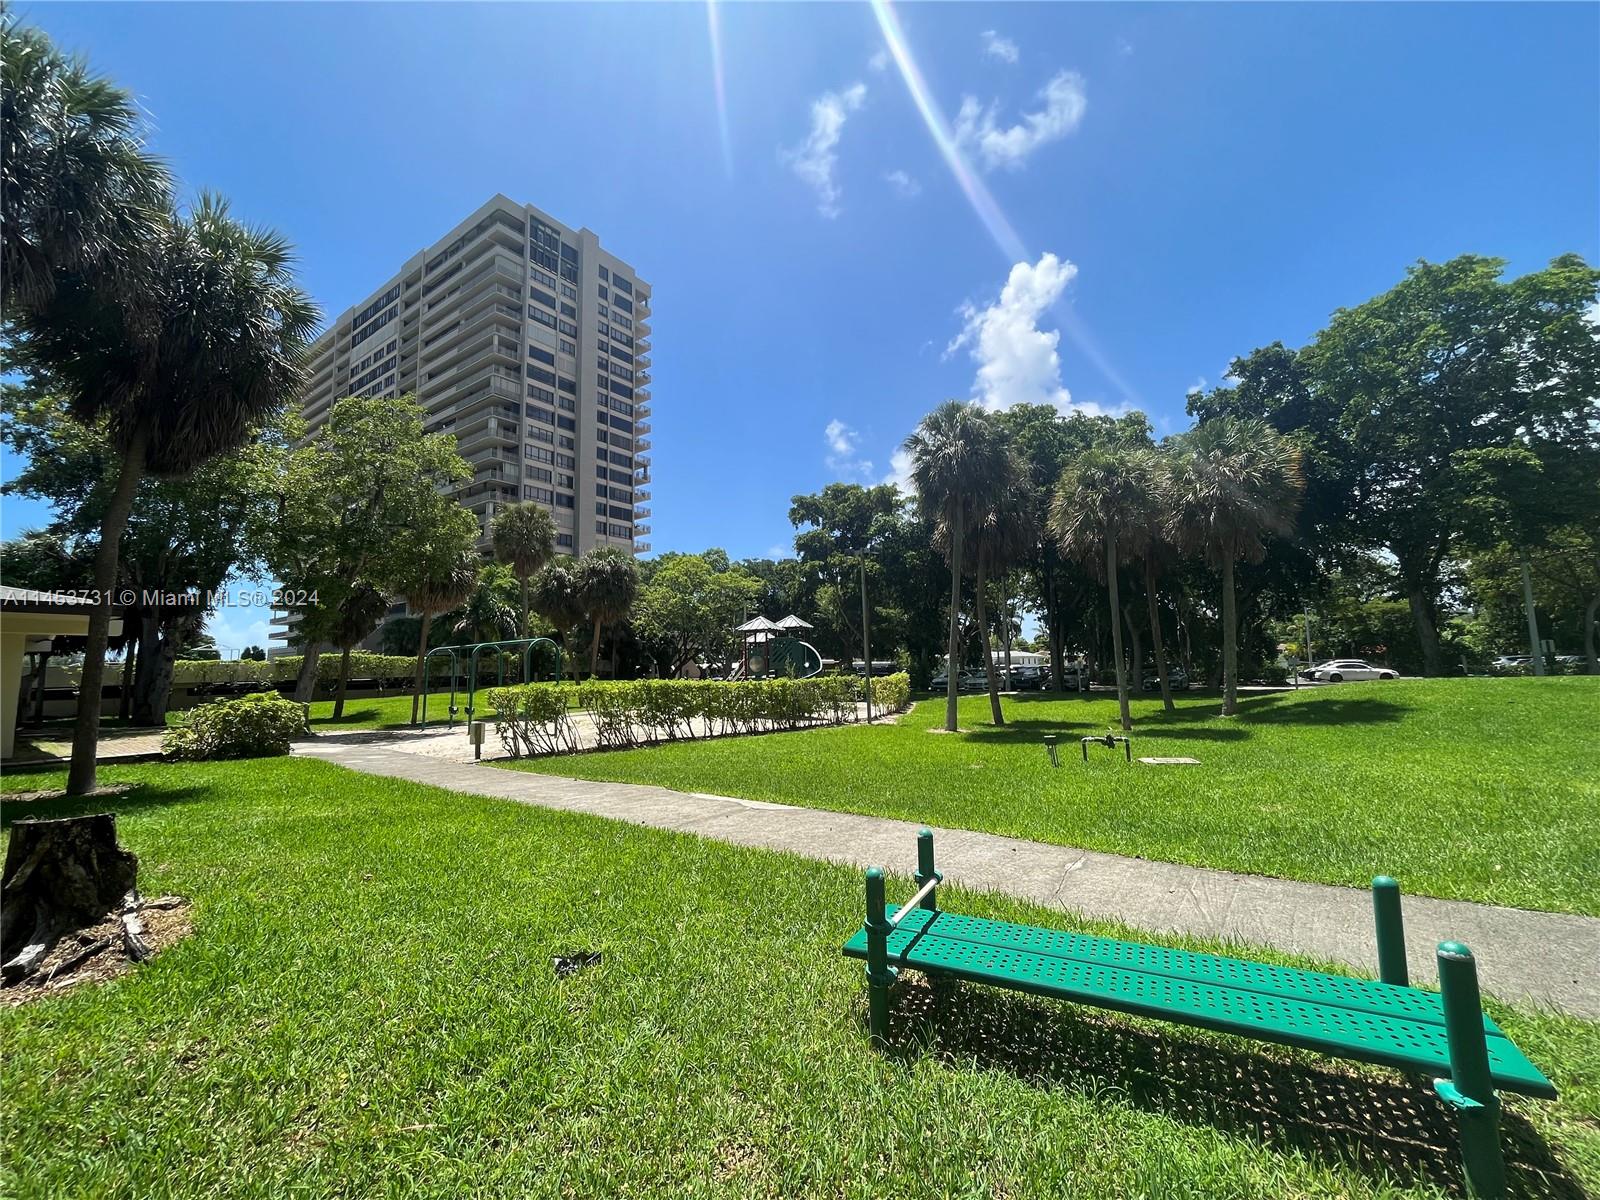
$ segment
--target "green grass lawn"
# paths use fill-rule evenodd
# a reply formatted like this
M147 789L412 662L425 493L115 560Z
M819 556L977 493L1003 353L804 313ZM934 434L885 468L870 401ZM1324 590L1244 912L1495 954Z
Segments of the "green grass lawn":
M1036 694L1005 699L1008 727L991 728L984 695L961 699L961 735L942 734L943 699L924 700L895 727L847 727L523 762L522 769L584 778L642 783L964 828L1161 860L1361 887L1376 873L1392 873L1412 893L1600 915L1600 679L1532 678L1376 682L1244 696L1238 717L1221 720L1215 696L1188 693L1170 719L1152 698L1135 700L1134 755L1197 757L1201 766L1127 766L1118 752L1091 746L1089 764L1080 761L1079 737L1104 733L1116 719L1115 697L1057 699ZM1051 769L1041 742L1047 732L1061 738L1061 767Z
M332 718L333 704L332 700L311 702L311 727L315 730L404 728L411 724L412 696L406 694L396 696L347 698L342 718L336 723ZM449 694L435 691L428 696L429 728L446 723L449 713ZM493 715L481 691L476 702L475 719L484 719ZM465 694L459 698L458 722L464 719Z
M866 1045L861 967L837 951L861 920L862 880L855 870L355 774L319 761L278 759L231 764L107 767L105 780L138 785L117 803L121 839L140 855L143 890L191 896L197 932L128 978L0 1013L4 1195L16 1196L667 1196L1434 1197L1459 1186L1451 1123L1421 1082L1266 1046L967 987L941 1002L939 1027L926 1020L926 989L900 988L897 1053L879 1057ZM1513 1179L1519 1196L1577 1195L1600 1188L1600 1026L1494 1006L1495 1016L1564 1093L1556 1104L1508 1099ZM1064 916L948 888L947 908L1065 926ZM584 948L603 951L602 964L557 982L550 956ZM97 807L33 802L9 806L6 820ZM59 771L7 774L8 791L59 785Z

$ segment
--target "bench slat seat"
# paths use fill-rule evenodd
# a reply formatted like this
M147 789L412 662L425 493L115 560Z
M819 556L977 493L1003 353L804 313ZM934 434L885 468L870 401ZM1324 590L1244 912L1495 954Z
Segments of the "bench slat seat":
M888 963L1038 995L1285 1044L1406 1071L1449 1076L1450 1064L1443 1008L1439 995L1399 986L936 911L918 909L908 913L888 937ZM1554 1099L1555 1087L1487 1016L1483 1017L1492 1079L1500 1089ZM848 957L867 958L867 935L864 927L842 948Z

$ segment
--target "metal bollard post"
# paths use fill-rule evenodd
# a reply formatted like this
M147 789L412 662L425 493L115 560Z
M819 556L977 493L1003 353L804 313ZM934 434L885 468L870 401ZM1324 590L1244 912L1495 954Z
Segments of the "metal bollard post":
M469 736L473 749L475 762L481 760L481 753L486 734L486 721L473 721L469 726Z
M931 830L925 827L918 832L918 868L915 879L919 890L929 881L935 878L935 868L933 835ZM937 911L936 896L936 886L921 900L920 907L928 912Z
M1399 986L1409 986L1409 980L1401 906L1399 882L1388 876L1374 877L1371 885L1373 902L1379 975L1383 982Z
M1057 741L1056 735L1045 735L1043 739L1044 745L1047 751L1052 767L1059 768Z
M1490 1071L1475 961L1469 949L1460 943L1448 942L1439 944L1437 958L1452 1078L1435 1082L1435 1091L1456 1110L1459 1139L1469 1193L1478 1200L1496 1200L1505 1193L1505 1173L1498 1128L1499 1106Z
M888 965L887 939L891 930L886 914L883 870L875 867L868 870L866 876L866 904L867 960L866 973L869 985L869 1030L872 1043L880 1049L888 1046L890 1020L889 1009L889 990L898 973Z

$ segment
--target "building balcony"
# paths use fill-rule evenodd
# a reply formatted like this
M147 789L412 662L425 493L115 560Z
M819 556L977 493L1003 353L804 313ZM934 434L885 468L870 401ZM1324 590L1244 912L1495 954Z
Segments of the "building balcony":
M642 453L651 449L652 443L649 438L636 438L634 444L635 453Z
M648 501L651 497L651 491L647 488L635 488L634 495L636 501Z
M521 366L523 352L521 343L495 334L487 342L466 348L462 357L454 365L432 372L423 387L430 396L452 385L469 373L491 364L504 364L518 370Z
M636 538L650 534L651 530L651 526L647 523L640 523L636 517L634 525L634 536Z
M521 304L511 304L491 293L486 293L486 298L495 301L489 305L477 304L466 306L473 311L460 311L454 329L445 324L430 334L422 343L422 351L436 362L444 361L451 351L473 335L492 327L508 332L520 340L524 329L524 316Z
M647 484L651 481L650 466L646 463L636 467L634 473L634 482L636 486L642 484Z
M648 435L651 431L651 426L648 421L636 420L634 424L634 431L636 435L641 436Z
M644 542L634 541L634 550L635 554L645 554L650 552L652 545L648 542Z
M458 451L466 458L487 447L518 446L521 439L520 421L492 416L467 428L454 429ZM473 462L483 461L474 457Z
M640 505L636 504L634 508L634 516L636 521L646 519L651 515L652 509L647 505Z
M635 381L637 385L645 385L649 383L651 378L650 372L646 370L641 370L636 372Z
M647 354L635 354L635 365L639 368L649 368L651 364L651 357Z

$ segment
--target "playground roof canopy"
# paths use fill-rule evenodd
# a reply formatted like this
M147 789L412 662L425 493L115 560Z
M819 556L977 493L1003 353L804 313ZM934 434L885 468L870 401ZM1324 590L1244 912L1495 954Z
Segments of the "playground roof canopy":
M737 627L736 632L746 633L765 632L777 632L783 627L763 616L758 616Z
M775 623L778 629L785 630L808 630L815 629L813 625L794 614L789 614Z

